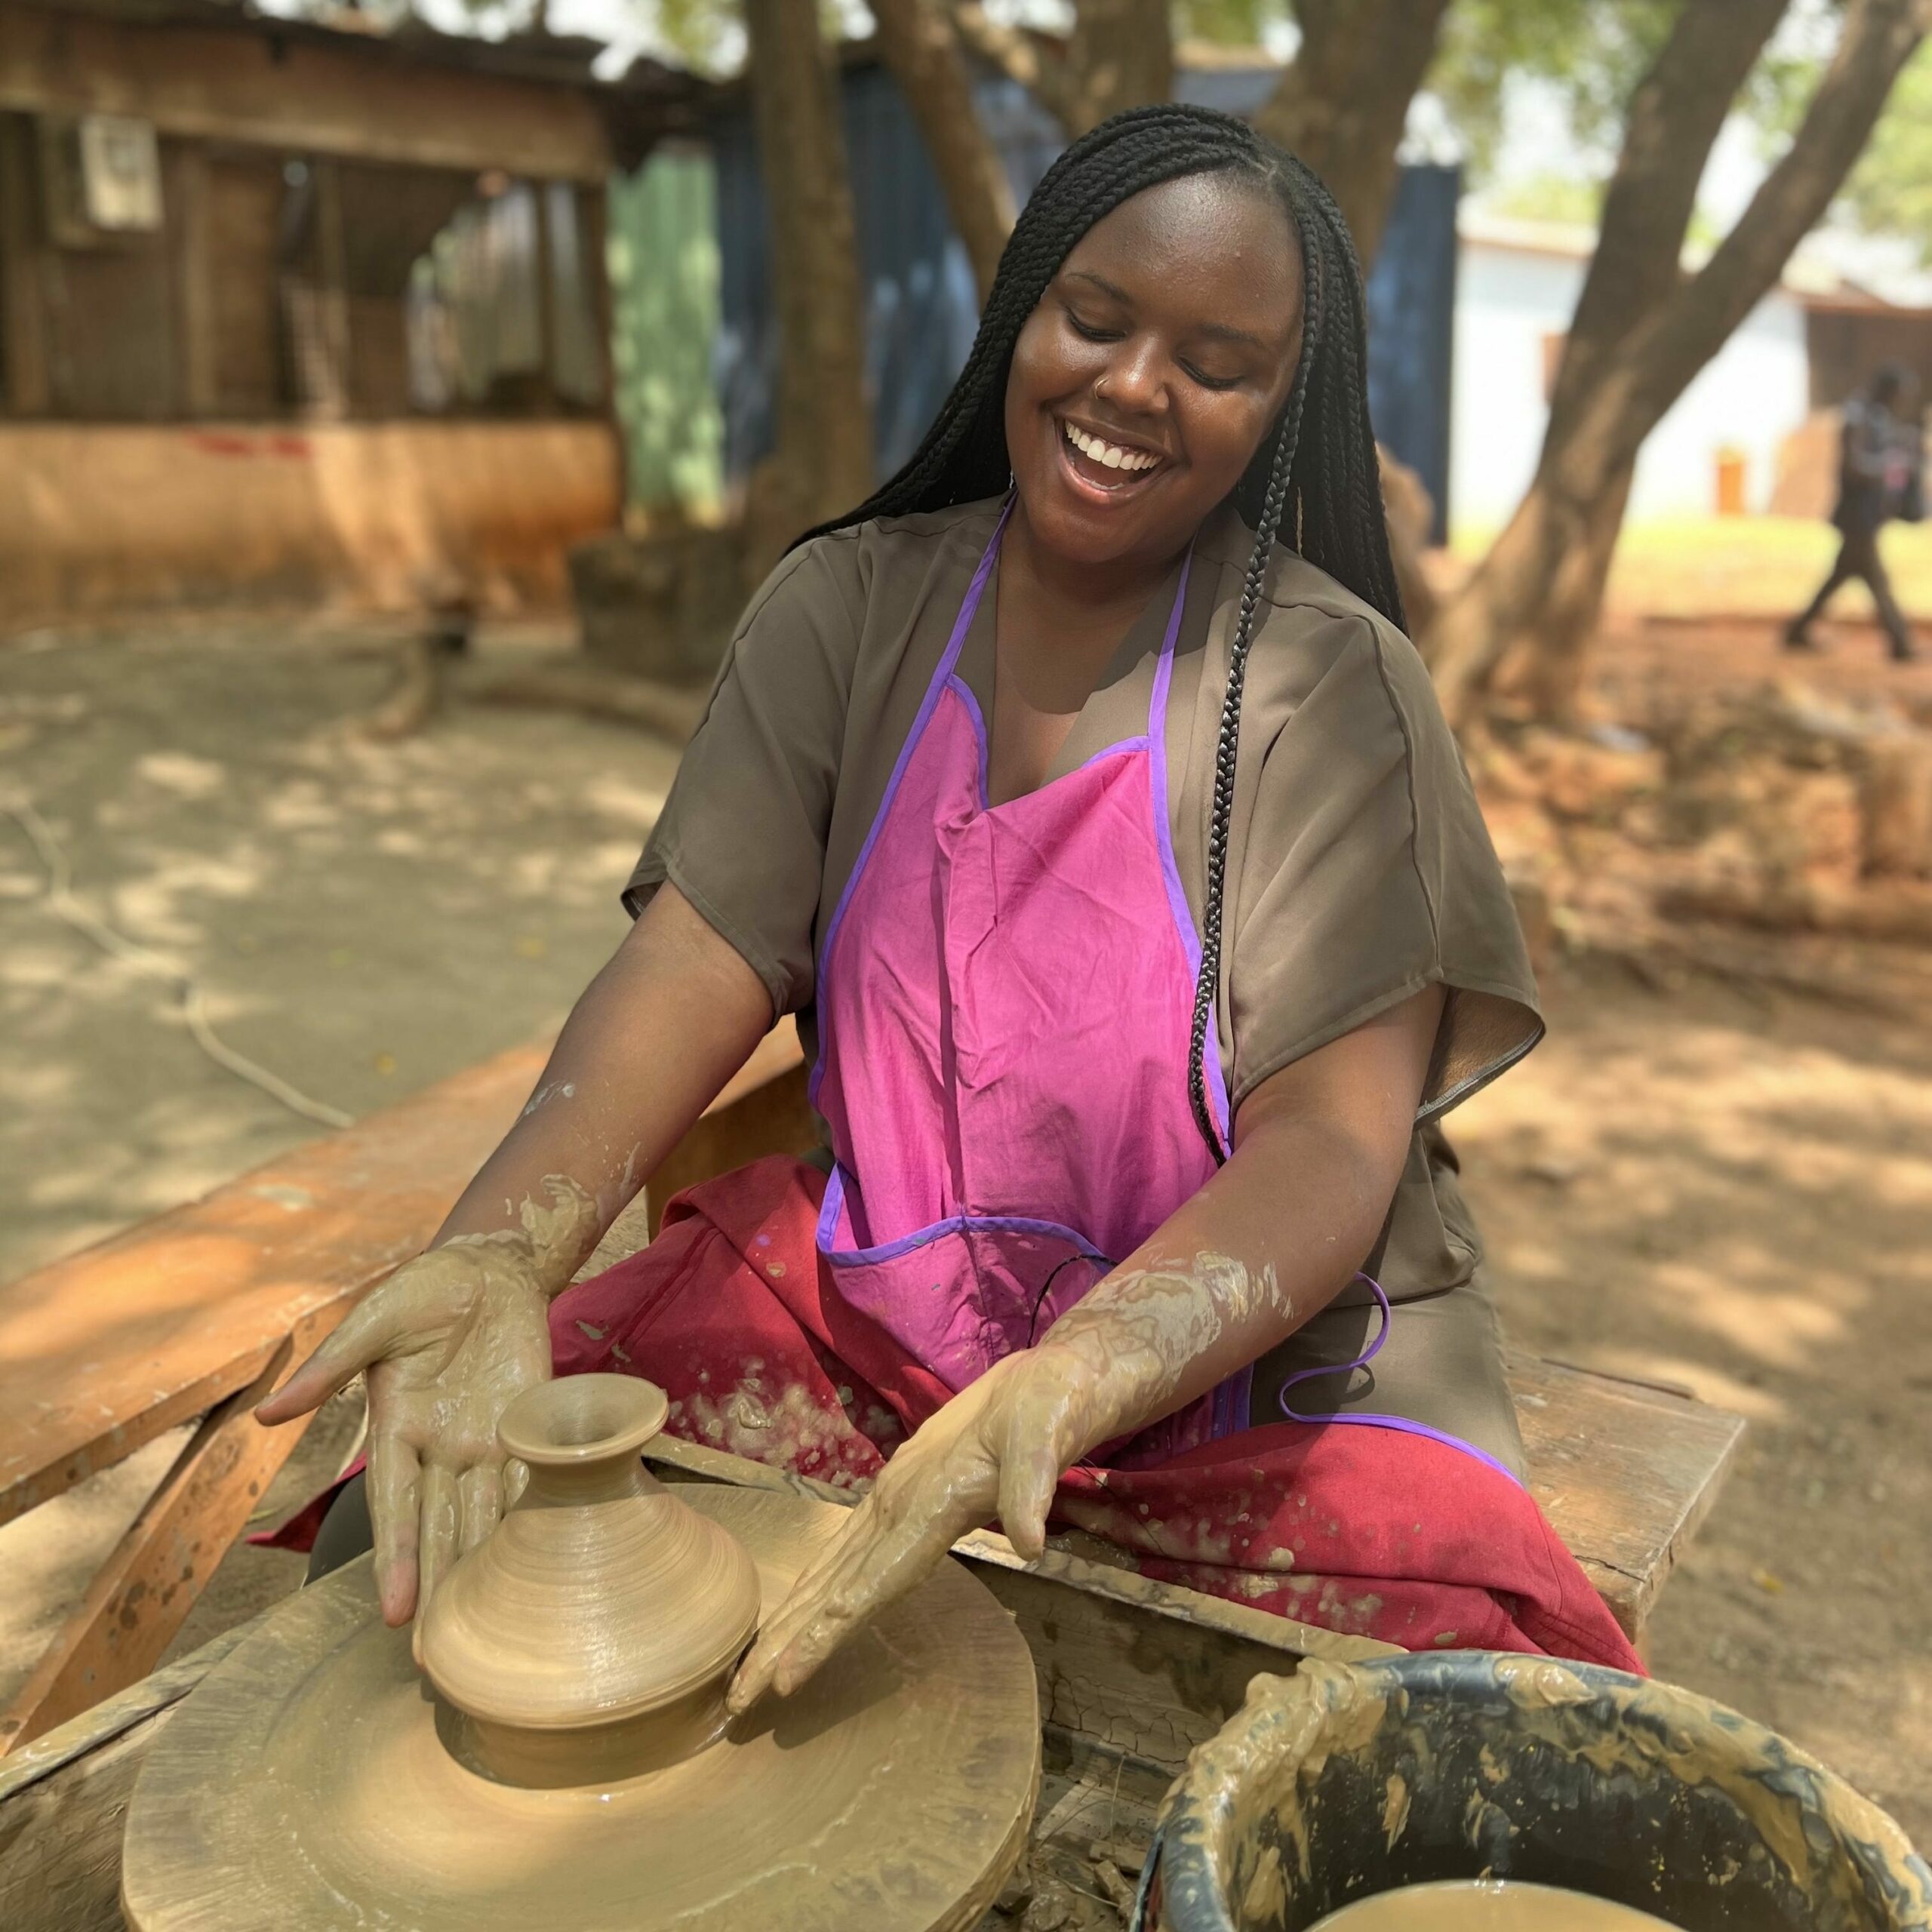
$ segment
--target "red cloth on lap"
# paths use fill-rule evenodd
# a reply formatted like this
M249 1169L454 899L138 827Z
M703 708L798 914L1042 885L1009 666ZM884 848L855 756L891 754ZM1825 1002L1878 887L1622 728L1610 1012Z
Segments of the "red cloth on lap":
M1133 1552L1141 1574L1325 1627L1416 1649L1452 1647L1549 1654L1642 1672L1632 1647L1527 1492L1497 1469L1446 1444L1392 1429L1278 1422L1220 1438L1150 1468L1075 1467L1062 1481L1054 1522L1103 1537ZM646 1374L667 1392L671 1434L838 1485L860 1486L948 1395L944 1386L836 1292L814 1242L826 1177L806 1162L774 1156L676 1196L651 1246L558 1297L550 1315L555 1372ZM335 1492L331 1488L262 1543L306 1550Z

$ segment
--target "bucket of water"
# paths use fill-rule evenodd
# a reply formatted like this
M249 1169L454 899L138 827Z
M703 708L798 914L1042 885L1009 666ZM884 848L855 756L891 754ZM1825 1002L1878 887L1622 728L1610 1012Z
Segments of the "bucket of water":
M1334 1932L1534 1924L1549 1932L1621 1921L1615 1906L1693 1932L1932 1932L1932 1873L1885 1814L1787 1740L1707 1699L1619 1672L1537 1657L1459 1651L1406 1656L1350 1666L1310 1661L1291 1678L1257 1677L1241 1711L1194 1755L1168 1796L1142 1887L1135 1932L1307 1932L1339 1915ZM1364 1903L1406 1887L1429 1887L1372 1909ZM1555 1887L1563 1900L1518 1887Z

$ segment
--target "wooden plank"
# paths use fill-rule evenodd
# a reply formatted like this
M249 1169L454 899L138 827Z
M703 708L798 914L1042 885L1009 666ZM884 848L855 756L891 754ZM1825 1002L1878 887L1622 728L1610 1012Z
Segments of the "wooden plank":
M35 112L120 113L151 121L162 133L260 143L275 149L479 171L496 166L534 176L601 183L613 165L606 122L595 87L463 72L400 48L343 39L340 46L263 26L240 32L64 15L58 8L11 5L0 10L0 107Z
M529 1096L549 1050L535 1044L513 1050L244 1176L205 1197L0 1288L0 1523L51 1497L254 1381L297 1327L318 1341L365 1291L423 1247ZM664 1167L665 1175L697 1170L725 1154L727 1165L797 1143L802 1072L795 1097L777 1097L785 1075L803 1065L795 1028L787 1020L761 1043Z
M313 1321L300 1327L258 1378L211 1411L101 1568L0 1720L1 1756L140 1681L152 1670L247 1521L252 1509L301 1438L312 1417L271 1430L257 1423L250 1411L315 1335Z
M1628 1381L1512 1353L1508 1361L1533 1494L1632 1641L1639 1637L1679 1554L1707 1515L1729 1471L1745 1428L1743 1418L1647 1383Z
M527 1099L544 1060L542 1048L516 1049L374 1115L340 1134L308 1144L205 1197L0 1288L0 1523L36 1506L257 1380L299 1326L318 1340L365 1290L421 1248Z

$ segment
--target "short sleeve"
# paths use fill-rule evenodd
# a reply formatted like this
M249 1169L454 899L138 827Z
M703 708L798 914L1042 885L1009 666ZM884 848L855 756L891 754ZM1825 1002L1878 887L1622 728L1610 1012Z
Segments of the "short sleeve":
M752 599L723 660L704 718L687 749L663 811L623 893L626 907L636 915L659 884L669 880L760 976L780 1015L810 1003L814 973L813 936L860 631L860 591L850 539L838 535L817 540L786 557Z
M1418 1117L1436 1117L1530 1050L1543 1033L1533 974L1514 906L1462 760L1420 660L1406 638L1360 616L1297 611L1274 614L1288 637L1256 640L1248 711L1269 724L1240 853L1229 981L1237 1103L1262 1080L1433 983L1447 988L1447 1000ZM1270 654L1277 682L1294 688L1269 704Z

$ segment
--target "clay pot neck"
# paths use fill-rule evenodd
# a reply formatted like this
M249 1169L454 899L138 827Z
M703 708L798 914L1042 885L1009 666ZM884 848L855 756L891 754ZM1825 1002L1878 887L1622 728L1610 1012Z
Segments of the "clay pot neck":
M635 1378L589 1374L543 1383L512 1404L499 1427L504 1450L526 1464L531 1478L519 1506L568 1506L657 1493L661 1487L645 1472L640 1457L645 1446L660 1433L668 1414L668 1403L661 1389Z

